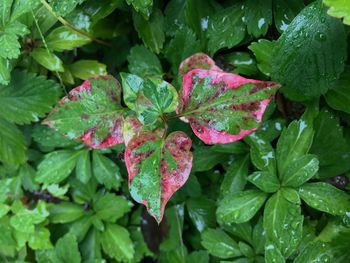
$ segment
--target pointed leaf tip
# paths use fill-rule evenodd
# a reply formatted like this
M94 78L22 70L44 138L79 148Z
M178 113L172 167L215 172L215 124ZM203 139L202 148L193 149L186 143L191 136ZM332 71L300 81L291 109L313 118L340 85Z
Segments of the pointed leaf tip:
M102 148L111 146L118 144L123 143L122 130L122 115L124 110L121 104L121 87L118 81L113 76L100 76L84 81L80 86L71 90L68 95L61 99L57 105L43 123L57 130L69 138L82 141L92 148Z
M182 97L182 101L177 109L177 113L181 115L183 121L189 122L193 131L197 137L207 144L223 144L233 142L241 139L256 130L261 122L264 113L274 94L280 86L273 82L262 81L249 79L244 78L238 75L216 70L198 69L192 69L183 76Z
M192 167L192 154L190 151L192 144L191 140L184 132L175 132L170 134L165 140L156 134L151 132L145 132L134 138L128 143L125 152L125 160L129 177L129 187L131 195L136 201L145 205L148 211L155 219L159 223L161 222L166 204L173 194L184 185L188 178Z

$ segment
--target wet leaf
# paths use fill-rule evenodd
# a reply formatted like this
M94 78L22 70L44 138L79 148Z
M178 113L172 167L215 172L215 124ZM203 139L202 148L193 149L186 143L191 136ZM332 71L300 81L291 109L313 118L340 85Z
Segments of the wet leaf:
M129 185L131 196L138 202L144 204L147 208L149 213L159 222L162 220L165 206L168 201L175 192L187 181L192 165L192 155L190 151L192 142L188 136L181 132L175 132L169 135L165 140L150 132L144 132L130 141L126 148L125 155L125 160L129 176Z
M207 31L208 43L208 50L211 55L213 55L219 50L223 48L231 48L239 44L243 40L245 36L246 28L242 18L244 10L242 9L240 5L235 5L228 8L222 10L209 17L208 27Z
M69 138L80 140L92 148L101 148L123 143L122 132L122 114L124 110L120 104L121 96L121 88L119 82L111 76L106 76L85 81L82 85L70 91L68 96L64 97L46 119L44 123L57 130Z
M277 192L280 186L280 183L276 175L269 172L263 171L257 171L250 175L249 174L248 181L250 182L266 193L272 193Z
M254 54L258 63L257 66L261 72L268 76L270 76L272 71L272 53L271 51L274 47L276 42L263 39L259 39L258 42L252 42L248 47Z
M194 199L194 198L187 200L186 204L189 216L198 231L201 232L205 230L206 228L215 227L216 223L215 213L216 207L215 202L209 199L204 198L200 197L202 198L198 198Z
M91 42L91 39L82 34L81 34L66 26L56 27L53 31L51 31L46 38L46 43L49 49L53 51L56 51L61 52L67 50L72 50L72 49L80 47L87 44Z
M84 80L86 80L90 78L94 78L107 75L106 65L98 62L95 60L80 60L76 62L75 62L68 67L72 75L77 78Z
M46 80L46 78L42 76L38 76L32 73L28 73L24 71L20 71L14 70L11 75L11 83L7 86L0 85L0 116L8 121L18 124L27 124L35 121L39 121L39 117L43 117L50 110L52 105L57 101L61 92L59 87L53 80Z
M284 32L278 40L273 52L273 65L272 72L273 79L286 86L284 93L296 100L305 100L305 97L316 97L327 92L331 88L335 86L337 80L344 69L344 64L346 57L346 39L343 25L340 21L327 15L326 9L319 0L311 4L302 10Z
M302 237L303 216L301 214L301 210L299 204L292 203L285 199L280 190L272 196L267 202L265 206L264 215L264 227L266 231L266 238L274 245L270 248L273 250L275 245L277 250L278 249L285 258L288 258L298 247ZM266 251L270 249L265 247Z
M267 33L268 29L272 22L272 0L247 0L244 8L245 10L245 22L247 25L247 29L248 33L256 38Z
M308 181L310 179L317 173L319 165L319 162L316 156L309 154L304 156L303 156L290 163L286 168L286 172L283 174L282 179L282 185L284 186L297 187Z
M161 77L163 74L162 67L158 58L154 53L149 50L144 46L138 45L134 45L130 50L130 52L127 58L129 63L128 68L130 72L130 73L138 75L142 77Z
M207 55L203 53L197 53L193 55L182 61L179 67L179 74L184 75L190 71L194 69L204 69L222 71L220 68L215 65L215 61Z
M288 27L288 26L292 21L304 7L304 1L302 0L274 0L274 7L273 5L274 17L275 25L277 29L280 33L283 33Z
M149 17L151 13L153 4L153 0L126 0L126 1L129 5L132 4L132 5L136 11L142 13L145 17Z
M334 215L343 215L350 211L350 196L344 192L329 184L321 182L317 183L311 183L305 184L299 188L299 193L301 198L310 206L318 210Z
M210 254L217 257L227 259L225 258L230 258L240 256L241 254L238 244L228 235L223 231L219 229L208 229L202 233L202 242L203 247L207 249Z
M224 143L228 143L239 140L256 130L259 126L264 112L273 95L279 86L272 82L268 82L246 79L238 75L212 70L194 69L183 76L182 101L177 111L183 121L189 122L194 133L198 137L207 144Z
M46 49L42 48L36 48L31 52L31 56L32 56L34 60L47 69L51 71L58 72L64 72L64 69L62 60L57 56L53 53Z
M266 193L256 190L248 190L226 195L219 203L216 213L219 222L240 224L248 221L254 216L264 203L267 197Z

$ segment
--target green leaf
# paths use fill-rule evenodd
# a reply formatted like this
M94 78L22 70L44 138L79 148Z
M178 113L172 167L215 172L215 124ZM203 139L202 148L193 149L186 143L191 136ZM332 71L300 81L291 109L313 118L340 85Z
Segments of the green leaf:
M113 223L114 222L125 214L130 211L130 205L126 198L122 196L115 196L117 195L110 193L105 194L107 195L99 196L97 199L94 203L94 210L96 213L97 218L101 219L101 220Z
M64 1L58 0L49 0L49 2L52 7L54 12L59 16L65 16L71 12L75 9L77 5L82 3L87 0L68 0Z
M258 74L258 70L255 59L247 52L241 52L237 51L239 52L234 52L227 54L224 55L224 60L228 63L234 67L233 73L238 74L240 74L248 76L255 76Z
M8 85L10 81L11 76L10 74L11 70L12 70L10 61L2 58L1 56L0 59L0 85Z
M62 262L76 263L80 263L81 261L81 256L79 251L78 244L76 237L73 235L68 233L59 239L56 244L55 249L56 254L58 259Z
M36 48L31 52L31 56L32 56L34 60L47 69L51 71L58 72L64 72L63 63L59 57L58 57L53 53L43 48Z
M201 250L199 251L195 251L188 255L186 259L186 263L195 263L199 262L204 263L209 263L209 255L207 251Z
M343 23L349 25L350 25L350 3L346 0L323 0L323 3L328 6L330 7L327 12L330 15L334 17L341 18L343 19Z
M248 221L254 216L264 203L267 197L266 193L256 190L247 190L245 191L239 192L226 195L220 202L219 200L218 208L216 212L217 217L219 222L232 223L240 224Z
M95 228L91 228L84 240L80 245L81 252L82 256L87 262L96 263L103 263L102 260L101 250L100 243L100 237L101 235L99 231ZM99 259L101 261L96 261Z
M246 28L244 23L242 19L244 10L241 7L241 5L235 5L233 6L222 10L209 17L208 27L207 31L208 43L208 50L211 55L215 54L219 50L223 48L231 48L237 45L244 39L245 35Z
M229 161L228 155L223 153L217 152L211 152L208 155L208 151L210 151L209 147L203 146L201 147L197 147L194 152L194 158L193 163L192 172L198 172L207 171L215 167L215 165L225 162Z
M72 49L80 47L87 44L91 42L91 39L65 26L61 26L56 28L52 31L50 33L45 39L47 45L50 50L55 51L61 52L67 50L72 50Z
M52 104L56 102L60 94L59 86L54 82L50 80L46 80L44 76L37 76L34 74L16 70L12 72L10 85L7 87L0 85L0 117L12 122L19 124L27 124L33 121L38 121L40 117L44 116L51 108Z
M16 231L25 233L34 234L35 229L35 225L41 223L49 216L49 212L47 211L46 204L42 201L41 201L36 205L35 209L30 210L22 206L22 204L15 204L16 208L14 209L12 206L12 210L16 210L17 211L13 211L15 215L11 216L10 223L11 225Z
M153 0L126 0L126 1L129 5L132 4L132 5L136 11L141 13L142 14L146 17L149 17L151 13L153 4Z
M332 248L329 244L322 242L318 241L314 241L309 243L294 260L294 263L304 263L331 262L335 262L333 261L334 259L332 253Z
M175 111L178 105L178 97L176 89L172 85L167 82L157 78L148 78L143 81L141 89L137 96L135 103L136 108L135 109L138 114L138 118L142 123L151 125L158 121L165 113L170 113Z
M27 148L25 139L23 134L17 127L17 126L1 118L0 119L0 161L10 164L23 163L27 160Z
M208 199L201 197L202 198L194 199L190 199L186 201L186 204L189 216L198 231L201 232L207 228L214 227L215 227L216 223L215 213L216 207L215 202L209 199Z
M14 256L16 249L17 245L13 235L12 234L13 229L11 227L9 221L9 217L5 216L1 218L0 219L0 229L1 233L0 238L0 251L1 255L8 256Z
M344 71L341 75L335 87L327 92L325 96L325 98L327 102L333 109L343 111L350 114L350 110L349 106L350 102L350 66L346 66Z
M122 79L123 94L123 98L125 103L131 110L136 111L137 108L135 103L138 95L141 90L143 89L144 79L136 75L127 73L120 73L121 81Z
M106 224L105 230L101 235L101 244L104 251L107 254L112 258L118 261L130 261L133 259L134 251L133 244L130 238L128 231L124 228L118 225L114 224Z
M341 216L350 211L350 196L344 192L329 184L321 182L316 183L311 183L305 184L299 188L299 193L301 198L310 206L316 209L333 215L337 215Z
M294 18L304 7L304 1L302 0L274 0L274 7L273 5L274 17L275 25L277 29L280 33L282 33L287 29L289 24L291 23Z
M53 247L50 240L50 232L48 229L41 226L37 227L36 226L35 232L32 236L31 234L28 241L28 245L34 250L41 249L50 249Z
M80 218L84 215L84 209L82 205L78 205L74 203L68 202L61 202L58 204L53 204L48 207L48 208L50 215L50 222L55 223L53 224L62 223L60 224L71 222L76 220Z
M121 105L121 88L119 82L111 76L106 76L87 80L80 86L70 91L69 95L63 98L47 118L44 123L57 130L61 133L72 139L76 139L84 141L88 145L93 148L99 148L108 147L113 145L122 143L123 140L121 132L122 126L122 114L124 109Z
M263 171L257 171L250 175L249 174L248 181L250 182L266 193L272 193L277 192L280 187L280 183L276 175L269 172Z
M279 177L282 178L286 172L288 165L304 155L308 152L311 146L312 141L314 132L312 125L302 118L301 120L293 122L289 124L288 128L283 129L282 133L278 141L277 145L276 154Z
M343 173L349 170L350 166L350 156L343 153L350 152L350 144L349 140L344 137L343 132L344 134L343 128L340 124L340 119L326 109L322 109L316 118L314 122L315 135L310 152L314 154L318 157L320 163L319 178L329 178Z
M223 258L225 259L228 258L236 257L241 255L238 244L229 236L223 231L219 229L209 229L205 231L201 234L202 239L201 243L203 247L207 249L210 254L216 257Z
M103 76L107 75L106 65L98 62L95 60L80 60L68 66L69 69L73 76L80 79L85 80L96 77Z
M142 77L152 77L150 76L161 77L163 74L162 67L158 58L158 57L144 46L138 45L134 45L130 50L130 52L127 58L129 63L128 68L131 73L134 74L138 75Z
M10 210L10 206L9 206L5 204L0 203L0 218L7 214Z
M267 171L273 175L276 175L276 161L275 152L270 143L256 133L253 133L244 139L251 146L250 151L251 160L254 165L254 166L263 171Z
M265 247L265 262L281 263L285 263L286 262L284 257L283 256L281 252L278 248L277 246L272 243L267 243Z
M76 168L76 177L83 183L87 183L90 179L92 176L92 172L90 155L90 151L88 150L84 150L80 156L77 161Z
M174 39L170 40L168 45L166 47L165 52L165 56L171 64L172 70L175 74L177 74L180 63L186 58L200 51L201 51L200 42L196 38L195 34L189 27L183 26L175 32Z
M136 13L133 13L134 26L139 36L143 41L144 43L149 49L157 54L159 54L163 46L165 39L164 31L163 26L164 20L162 12L158 9L154 9L151 15L147 21L140 15Z
M220 191L224 196L227 194L241 191L243 190L247 180L248 172L249 157L250 156L246 155L243 157L241 157L234 161L230 166L226 172L223 180L221 184ZM211 153L206 155L208 155L208 156L213 154ZM195 157L196 159L196 154Z
M129 179L129 186L130 194L136 202L146 205L148 212L156 219L158 223L162 220L163 215L166 204L173 194L187 181L192 165L192 154L190 150L192 143L191 139L187 135L182 132L173 132L166 138L160 138L157 134L150 132L145 132L134 138L128 143L125 152L125 162L127 167Z
M76 165L78 159L84 151L66 150L59 150L57 151L51 152L45 155L44 160L40 162L36 176L36 181L47 185L50 184L59 183L68 177Z
M273 52L273 79L286 86L283 91L288 95L298 100L306 97L316 97L327 92L327 90L333 87L344 69L344 64L346 57L346 39L343 25L338 20L327 15L326 10L320 1L316 1L301 11L278 40ZM302 94L300 98L298 94Z
M297 248L302 238L302 234L303 218L299 204L291 203L290 201L286 200L281 191L279 191L270 197L265 206L264 215L264 227L266 231L266 238L271 242L272 242L285 258L288 258ZM265 248L268 250L268 247Z
M78 142L72 140L65 137L64 136L45 125L38 124L33 127L32 134L31 134L35 142L36 142L41 146L39 147L50 148L57 148L61 147L62 148L72 146L74 146L78 144Z
M247 0L244 7L245 11L244 20L247 25L247 29L248 33L256 38L266 34L268 30L269 26L272 22L272 0Z
M282 180L282 185L284 186L297 187L301 185L306 182L313 177L314 177L318 170L319 166L319 162L316 156L309 154L298 158L292 162L286 167L286 171L283 175Z
M120 186L122 179L120 175L119 168L113 161L94 150L93 155L93 160L92 167L94 176L99 183L104 185L107 189L112 189L118 190Z
M256 58L257 62L257 66L259 70L263 73L268 76L270 76L272 72L272 58L273 58L271 50L273 49L276 44L276 42L263 39L259 39L258 42L252 42L248 47L254 54Z
M0 47L1 45L0 53L0 57L7 59L17 58L20 54L20 44L18 40L18 38L15 34L3 33L0 36Z

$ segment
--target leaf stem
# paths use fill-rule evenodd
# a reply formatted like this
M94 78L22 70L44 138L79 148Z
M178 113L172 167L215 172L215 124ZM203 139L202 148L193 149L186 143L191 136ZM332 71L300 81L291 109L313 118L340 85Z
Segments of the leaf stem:
M53 14L57 19L59 21L65 26L75 31L76 32L89 38L93 41L106 46L111 47L113 46L111 44L97 38L77 28L72 25L62 17L56 14L53 10L49 3L48 4L46 0L40 0L41 2L51 14Z

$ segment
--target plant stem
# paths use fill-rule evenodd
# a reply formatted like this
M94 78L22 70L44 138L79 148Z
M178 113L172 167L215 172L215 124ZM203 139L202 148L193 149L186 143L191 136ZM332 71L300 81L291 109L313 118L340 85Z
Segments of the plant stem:
M111 47L113 46L111 44L97 38L96 38L89 34L79 29L78 29L72 25L62 17L57 15L53 10L51 6L45 1L47 0L40 0L41 2L51 14L52 14L65 26L75 31L80 34L85 36L89 38L93 41L106 46Z

